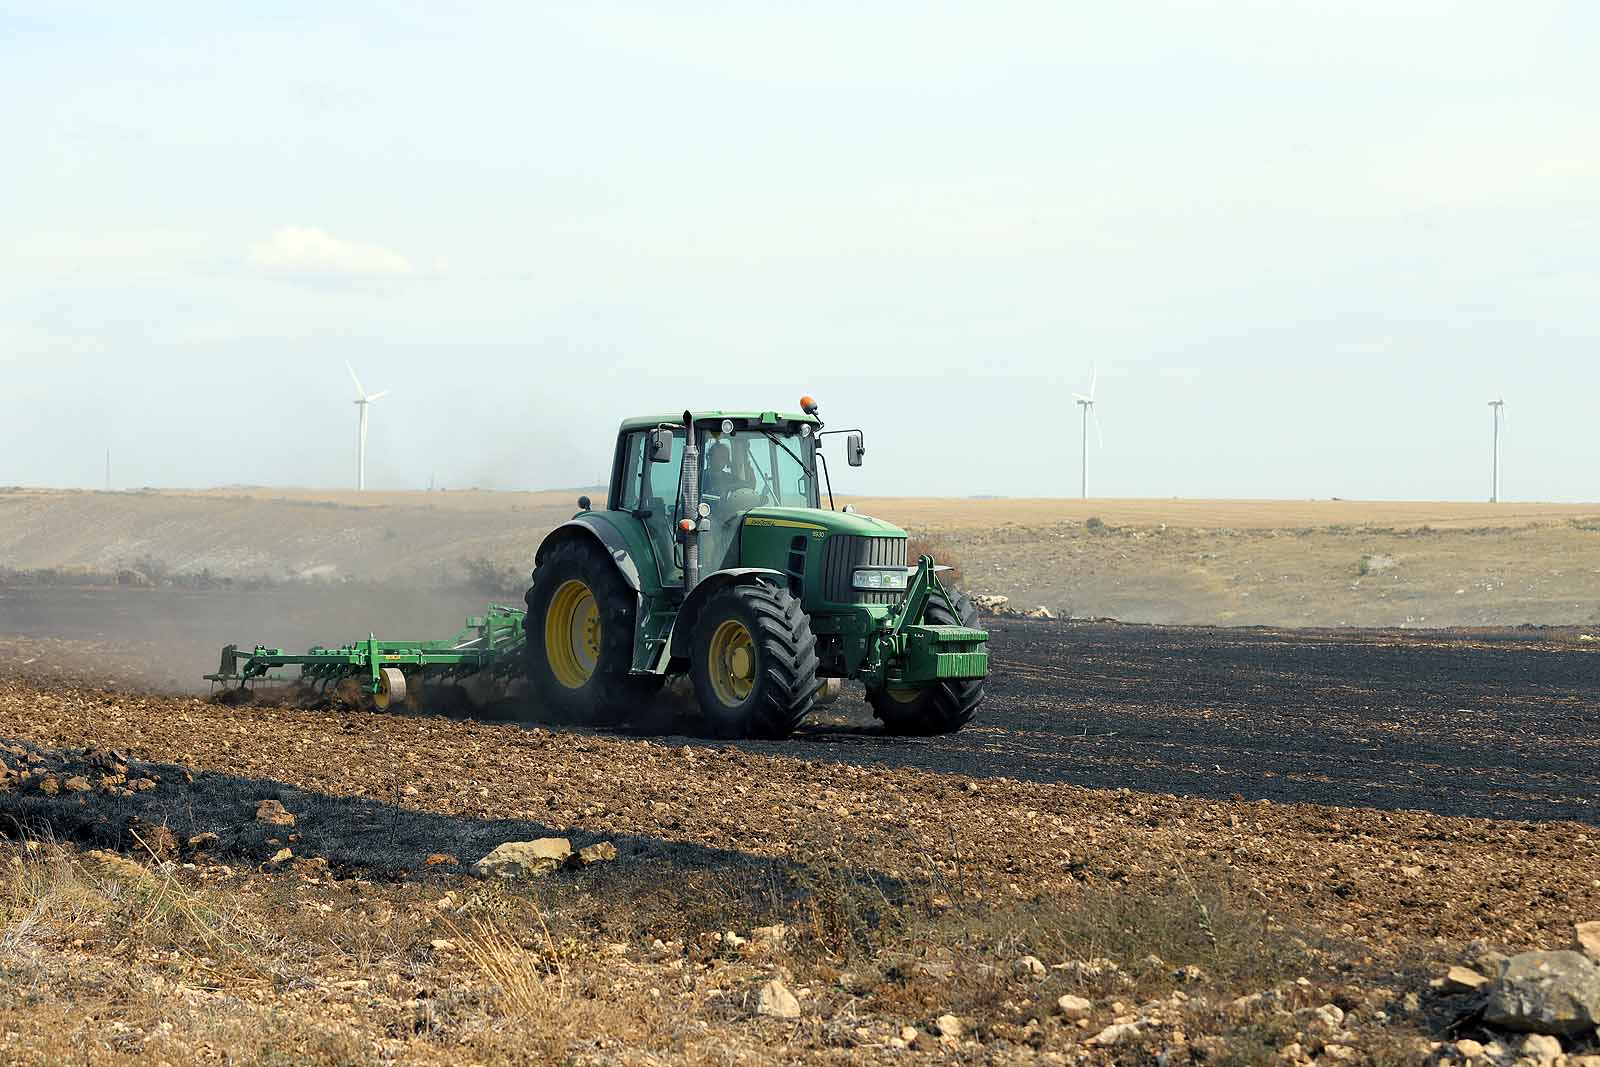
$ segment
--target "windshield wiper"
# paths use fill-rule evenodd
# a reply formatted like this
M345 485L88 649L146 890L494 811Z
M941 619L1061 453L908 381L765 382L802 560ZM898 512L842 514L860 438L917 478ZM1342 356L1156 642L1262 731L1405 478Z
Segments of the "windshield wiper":
M805 464L782 440L766 430L761 430L762 434L785 451L806 474L808 479L812 474Z

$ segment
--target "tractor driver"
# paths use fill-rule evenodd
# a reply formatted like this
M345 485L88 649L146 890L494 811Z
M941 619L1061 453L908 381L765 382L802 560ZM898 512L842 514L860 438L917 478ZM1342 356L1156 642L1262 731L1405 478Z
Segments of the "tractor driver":
M702 492L724 501L734 491L745 486L745 482L735 470L732 450L727 442L719 439L713 442L707 450L706 466L702 479Z

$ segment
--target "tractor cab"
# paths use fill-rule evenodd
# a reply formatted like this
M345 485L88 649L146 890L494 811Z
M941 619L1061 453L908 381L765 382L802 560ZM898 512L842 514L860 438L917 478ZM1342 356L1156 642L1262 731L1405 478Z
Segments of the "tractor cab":
M681 586L684 579L682 522L693 519L700 535L699 558L706 571L739 566L741 524L749 513L758 508L818 509L821 502L825 463L818 447L822 423L814 414L712 411L626 420L620 430L611 493L611 510L629 511L644 525L663 586ZM683 487L691 472L698 484L697 515L686 515ZM692 426L693 456L687 456Z

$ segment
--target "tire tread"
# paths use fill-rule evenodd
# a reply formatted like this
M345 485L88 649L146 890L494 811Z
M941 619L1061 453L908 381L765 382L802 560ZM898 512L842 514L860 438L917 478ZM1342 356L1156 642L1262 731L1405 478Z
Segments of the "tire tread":
M598 724L616 724L658 692L663 680L658 676L630 674L636 612L631 593L609 557L588 541L574 537L553 544L533 573L532 583L524 597L528 610L523 622L525 636L524 655L525 674L542 704L568 714L584 716ZM547 602L553 591L544 587L560 578L563 571L574 572L587 583L603 617L601 651L594 676L583 691L566 690L550 676L543 655L544 616L534 605Z
M717 723L727 731L764 739L781 739L793 733L814 705L819 685L817 674L820 662L816 652L816 638L798 600L786 590L761 582L734 585L715 593L699 615L700 625L708 628L713 621L735 616L741 606L753 617L752 638L758 642L761 667L756 694L740 721L724 720ZM715 707L716 700L701 664L693 670L695 687L703 708ZM701 646L697 640L695 646L698 660ZM707 717L719 719L714 712Z

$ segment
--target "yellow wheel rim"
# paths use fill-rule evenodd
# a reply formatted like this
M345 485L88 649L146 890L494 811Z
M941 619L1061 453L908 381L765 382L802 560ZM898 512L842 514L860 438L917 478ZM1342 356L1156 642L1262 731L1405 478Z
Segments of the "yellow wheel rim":
M721 623L713 633L709 645L707 670L712 689L720 702L729 707L743 703L753 690L756 674L756 661L754 644L750 631L739 620L729 619Z
M915 701L918 697L921 691L917 689L886 688L885 691L891 698L900 703L910 703Z
M545 619L544 636L547 658L556 681L565 688L577 689L585 685L593 674L599 657L602 628L597 604L588 586L582 580L570 579L559 586L550 602Z

